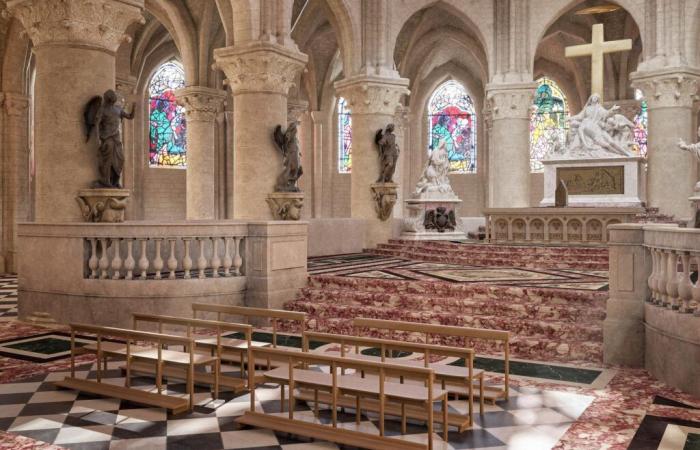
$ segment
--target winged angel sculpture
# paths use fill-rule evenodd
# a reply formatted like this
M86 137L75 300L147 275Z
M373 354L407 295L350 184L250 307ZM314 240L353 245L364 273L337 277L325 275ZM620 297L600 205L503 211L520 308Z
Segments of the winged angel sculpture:
M117 94L111 89L105 92L102 97L96 96L89 101L84 110L84 118L86 129L86 142L90 140L94 128L97 127L100 143L98 156L99 160L98 164L100 178L93 183L93 188L122 188L120 180L124 162L124 155L120 132L121 119L126 119L130 120L134 118L133 104L131 113L126 113L122 107L117 104Z
M284 168L282 172L278 177L277 183L275 189L276 192L300 192L297 182L303 173L301 162L301 155L299 143L297 136L297 122L291 122L285 132L282 131L281 124L276 127L273 134L273 138L283 157L283 164Z

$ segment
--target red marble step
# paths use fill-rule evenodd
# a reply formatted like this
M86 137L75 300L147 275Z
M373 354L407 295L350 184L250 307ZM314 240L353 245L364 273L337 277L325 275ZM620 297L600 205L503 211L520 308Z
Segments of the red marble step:
M409 246L429 247L436 248L460 250L467 252L505 253L512 254L536 254L579 255L608 255L608 250L606 246L590 246L562 245L558 246L550 245L514 245L482 243L458 243L447 241L418 241L395 239L390 239L388 243Z
M568 362L580 361L602 363L602 342L594 342L578 340L564 341L544 337L522 336L512 336L510 348L512 357L533 360ZM352 317L344 318L319 318L313 317L308 320L308 328L317 331L339 334L354 334L355 331L352 326ZM499 345L484 341L462 341L440 340L442 344L449 345L468 346L475 349L477 353L491 353L502 350ZM375 330L366 333L374 337L385 337L421 342L423 337L415 334L401 336L399 332L391 335Z
M589 323L535 320L523 318L515 319L511 317L482 315L475 316L456 314L445 312L415 311L379 306L350 305L337 303L318 303L310 301L297 300L287 303L284 308L307 312L312 318L321 319L362 317L392 320L427 322L455 326L511 331L514 335L536 339L551 339L563 341L572 341L576 340L602 342L602 323L593 324Z
M489 249L490 246L466 245L459 247L446 246L423 244L418 244L394 242L382 243L377 245L376 249L388 249L393 250L416 251L426 253L430 253L447 254L459 256L475 256L495 258L563 258L573 261L579 260L586 261L603 261L607 262L609 258L607 249L602 249L602 251L579 253L565 252L553 252L517 251L510 249Z
M522 317L541 320L555 320L571 322L591 322L602 321L605 317L605 298L595 299L590 303L585 305L569 304L554 304L541 301L533 302L512 301L512 297L499 295L490 296L477 294L472 297L439 297L415 294L410 295L394 294L383 292L358 291L324 288L304 288L301 292L299 299L317 303L332 302L349 305L378 306L407 309L413 311L423 311L448 312L452 314L471 315L496 315L508 317Z
M423 252L399 250L374 249L367 251L373 254L385 256L391 256L433 262L438 262L448 264L455 264L481 266L502 267L509 267L516 266L524 268L567 269L608 270L608 262L567 261L560 258L544 259L546 258L537 258L529 260L522 260L516 257L505 259L500 259L488 257L482 258L423 253Z

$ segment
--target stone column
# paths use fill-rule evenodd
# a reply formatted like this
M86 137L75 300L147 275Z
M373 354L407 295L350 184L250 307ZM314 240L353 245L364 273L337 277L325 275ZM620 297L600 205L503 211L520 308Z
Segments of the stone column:
M136 202L143 201L140 190L136 184L136 180L142 177L142 164L140 164L141 152L136 151L135 140L135 127L140 127L141 123L136 119L134 120L126 120L122 122L122 140L125 158L124 167L122 177L122 185L131 191L131 195L129 201L130 205L125 212L125 220L141 219L142 217L137 212L141 209L136 207ZM116 79L116 91L121 98L124 107L131 113L131 108L138 108L138 97L134 91L138 80L134 77L129 75L123 76L118 75Z
M535 83L518 83L516 84L495 84L487 86L487 100L491 115L489 165L489 208L514 208L530 206L530 169L529 130L530 110L536 88Z
M312 147L308 150L312 153L313 167L313 205L312 217L319 218L323 216L323 184L324 180L323 167L323 124L325 119L323 111L311 111L310 115L312 124Z
M27 221L29 208L29 165L28 122L29 98L24 95L9 93L4 93L4 107L6 115L5 126L5 140L6 146L4 150L2 181L4 196L2 203L3 207L2 237L5 263L5 271L12 273L17 273L16 254L16 239L17 223Z
M277 44L255 41L215 50L214 54L217 66L226 74L234 99L234 181L233 206L235 219L255 219L272 220L272 215L266 203L267 196L274 191L276 180L282 169L282 158L272 139L273 130L278 125L287 126L287 93L306 64L308 57L300 52Z
M631 77L633 86L642 90L648 105L648 136L647 205L659 208L661 213L673 215L678 219L692 217L691 206L688 199L697 180L697 165L691 154L678 149L678 140L682 138L687 142L697 142L697 136L693 126L693 104L700 77L700 72L689 69L669 69L650 72L635 72Z
M644 304L649 295L648 277L651 272L651 259L648 252L644 247L644 233L642 224L619 224L609 226L610 237L608 242L610 249L610 293L606 309L606 317L603 324L604 344L604 362L608 364L640 367L644 365L645 349Z
M409 94L407 78L384 78L368 76L360 76L343 80L335 84L337 95L343 97L347 100L352 116L353 137L352 141L351 196L351 217L366 220L367 226L366 230L365 247L374 247L379 243L385 242L392 236L392 220L381 221L377 215L370 185L377 181L379 174L379 158L374 140L377 130L394 121L397 108L403 96Z
M176 91L177 102L185 107L187 126L187 162L186 185L186 220L212 220L216 218L216 176L215 172L216 126L216 116L225 99L225 92L219 90L198 86L191 86Z
M97 161L97 139L94 135L90 142L86 143L83 114L86 103L94 96L103 94L106 89L115 89L115 53L125 36L125 31L131 23L142 20L143 0L12 0L6 3L8 11L22 23L32 41L36 63L34 127L36 175L36 192L35 217L38 222L84 221L75 199L76 192L89 186L98 178Z

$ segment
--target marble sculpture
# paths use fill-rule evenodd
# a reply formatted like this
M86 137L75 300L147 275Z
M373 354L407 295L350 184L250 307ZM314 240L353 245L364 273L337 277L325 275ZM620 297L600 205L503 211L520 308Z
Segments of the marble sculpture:
M456 198L451 186L448 176L450 164L445 141L441 141L436 149L431 152L429 156L428 162L416 186L413 197L418 198L426 197L437 198Z

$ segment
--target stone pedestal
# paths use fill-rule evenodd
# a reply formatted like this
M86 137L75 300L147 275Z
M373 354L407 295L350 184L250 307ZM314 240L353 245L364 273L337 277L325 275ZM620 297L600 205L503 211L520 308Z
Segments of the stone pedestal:
M550 207L555 206L555 192L560 180L565 182L568 193L568 207L638 207L642 205L642 196L644 181L643 157L613 157L611 158L562 159L551 159L542 161L544 168L544 198L540 203L540 207Z
M76 200L78 202L83 218L88 222L101 222L114 223L123 222L130 192L126 189L104 189L84 189L79 191Z
M304 196L304 192L276 192L269 194L266 200L270 208L272 215L275 220L299 220L301 216L301 212L303 207Z
M398 197L398 183L375 183L370 185L370 187L375 204L375 209L378 218L382 221L387 221L392 215L393 209Z
M687 199L691 202L693 215L689 221L688 226L694 228L700 228L700 181L695 186L693 195Z
M405 201L408 215L403 221L401 239L412 240L464 240L466 236L462 229L459 217L457 213L457 207L462 201L456 198L448 199L439 199L410 199Z

